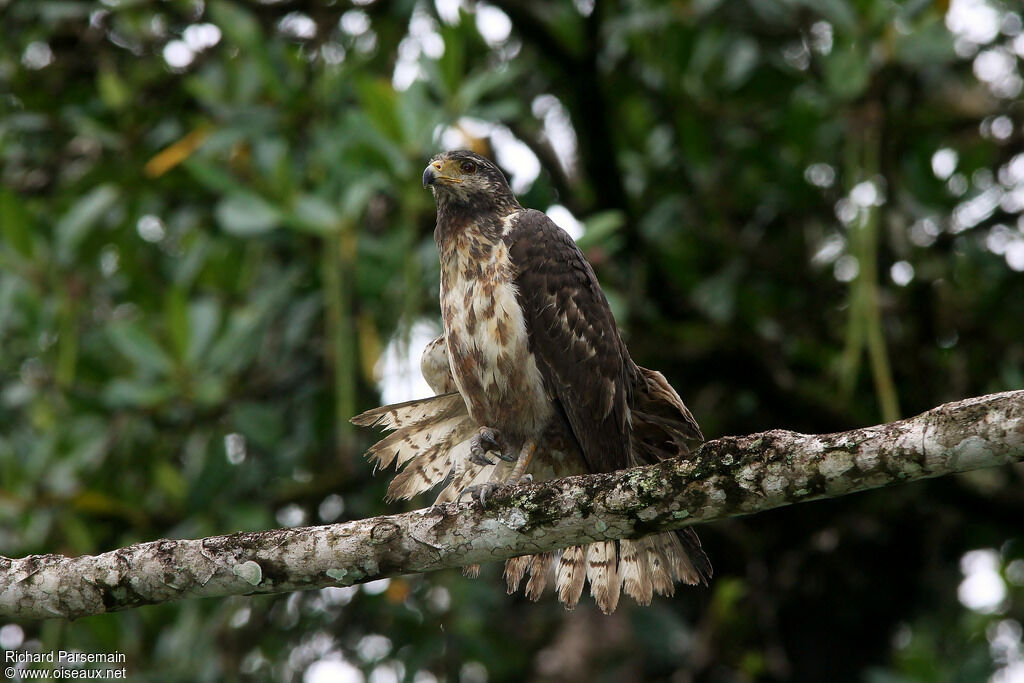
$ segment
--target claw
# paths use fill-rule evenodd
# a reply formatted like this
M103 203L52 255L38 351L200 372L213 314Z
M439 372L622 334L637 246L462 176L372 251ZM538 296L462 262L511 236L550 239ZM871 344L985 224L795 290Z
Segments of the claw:
M494 482L483 483L467 487L460 492L456 502L460 503L463 496L468 494L471 500L474 498L479 501L482 507L486 507L486 499L496 490L501 487L501 484Z
M472 447L471 448L469 458L469 460L475 464L485 466L495 465L495 461L489 459L482 453Z
M500 450L495 452L495 455L501 459L507 462L516 462L518 457L509 455Z
M496 482L487 482L466 487L459 494L455 503L460 503L464 495L469 495L471 501L475 499L486 509L486 499L500 488L522 484L533 484L533 474L527 474L513 480L511 479L502 483Z
M486 457L486 453L492 453L501 459L510 462L514 462L516 457L505 454L504 449L500 441L501 437L500 432L492 428L482 426L471 439L470 454L469 458L473 463L486 466L495 464L495 462Z

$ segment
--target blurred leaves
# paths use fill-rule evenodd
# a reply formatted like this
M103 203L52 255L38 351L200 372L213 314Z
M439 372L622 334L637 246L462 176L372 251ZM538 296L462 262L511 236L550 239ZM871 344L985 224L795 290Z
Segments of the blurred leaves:
M23 203L18 195L6 188L0 187L0 227L5 242L15 249L21 257L32 257L31 218Z
M109 327L107 333L114 347L128 359L135 363L136 367L144 373L159 374L169 374L173 368L173 363L170 358L155 340L137 324L130 322L119 322Z
M218 221L226 232L243 237L259 235L269 232L279 225L281 218L280 213L270 204L254 194L247 193L227 197L218 203L215 213Z
M61 263L68 264L74 258L75 252L91 230L107 214L118 199L118 189L108 183L95 188L76 201L60 218L55 226L57 255Z
M773 428L832 431L920 411L943 401L1021 386L1024 361L1020 151L1020 13L1008 3L975 3L968 29L953 32L962 3L862 1L545 2L441 3L254 3L208 2L6 3L0 41L0 554L99 552L138 540L215 534L381 514L384 483L359 456L373 435L351 431L346 418L377 403L374 364L421 318L436 323L438 278L433 203L419 182L424 162L444 144L467 145L497 158L524 186L524 206L564 206L584 225L579 243L594 265L638 363L664 371L711 436ZM1019 556L1022 475L1009 469L984 480L951 480L722 524L700 532L717 567L715 584L609 618L504 596L497 566L473 583L454 573L401 579L385 587L145 608L73 624L20 624L26 639L48 649L126 652L135 677L157 680L304 680L314 663L345 660L374 680L622 680L983 680L1001 664L991 629L1023 619L1021 587L1010 580L1003 613L977 615L957 602L958 558L968 548L999 547L1007 567ZM942 148L955 152L955 167L940 175L933 155ZM892 382L880 380L879 358L890 362Z
M827 82L830 90L836 97L846 100L851 100L862 95L869 84L872 71L871 59L866 55L861 53L856 43L851 42L836 47L830 54L825 62L825 70Z

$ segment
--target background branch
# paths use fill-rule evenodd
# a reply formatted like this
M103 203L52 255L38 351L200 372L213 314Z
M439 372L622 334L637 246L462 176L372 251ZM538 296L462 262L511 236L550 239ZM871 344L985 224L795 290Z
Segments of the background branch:
M742 437L727 437L706 443L693 458L605 474L589 475L506 489L494 495L487 511L473 505L442 505L419 511L331 525L234 534L197 540L163 540L135 545L94 556L35 555L19 559L0 558L0 615L23 618L78 617L185 598L280 592L360 583L380 578L500 560L517 555L542 552L582 542L631 537L822 498L830 498L895 483L1024 461L1024 390L948 403L908 420L828 435L807 435L778 430Z

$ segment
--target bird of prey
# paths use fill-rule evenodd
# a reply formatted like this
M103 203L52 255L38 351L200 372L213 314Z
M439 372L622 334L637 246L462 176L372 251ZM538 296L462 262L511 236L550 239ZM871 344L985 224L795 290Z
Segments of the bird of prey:
M441 263L440 300L444 333L423 352L421 370L437 396L374 409L352 419L357 424L394 430L367 453L379 468L394 465L399 472L388 489L389 498L407 498L445 482L436 502L450 502L469 492L483 504L492 489L500 484L622 469L688 453L688 446L704 439L691 413L661 373L638 366L630 357L594 271L571 237L543 213L520 206L500 169L483 156L467 151L451 151L434 157L423 172L423 186L431 188L437 205L435 236ZM616 608L621 591L646 605L655 593L672 595L677 581L706 584L713 571L696 535L690 528L629 540L599 542L506 561L505 576L511 594L529 572L526 595L537 600L553 574L559 599L571 610L578 603L586 579L598 606L608 614Z

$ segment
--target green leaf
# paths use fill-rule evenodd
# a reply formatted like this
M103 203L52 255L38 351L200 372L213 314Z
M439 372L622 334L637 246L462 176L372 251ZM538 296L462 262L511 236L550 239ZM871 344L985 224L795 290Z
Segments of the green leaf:
M193 156L183 162L182 167L190 173L198 183L211 191L224 194L237 194L246 192L245 186L237 180L229 173L221 167L212 162L197 156Z
M233 43L242 49L247 58L237 66L239 79L236 95L244 102L254 102L262 87L266 87L274 98L281 98L284 92L284 85L276 71L269 50L270 43L259 22L245 7L227 0L212 0L209 4L208 11L215 24L223 31L227 43Z
M445 50L438 60L427 63L427 70L432 73L434 81L444 89L445 99L450 99L458 89L465 68L466 38L463 34L465 25L469 23L470 18L468 14L464 17L465 24L461 22L455 26L444 24L439 28L445 45ZM460 8L460 15L465 13Z
M357 220L375 194L388 186L388 180L383 174L373 173L358 181L348 186L343 193L340 204L343 217L349 220Z
M906 35L897 32L894 38L893 51L896 60L908 66L924 66L950 63L958 59L953 44L953 36L939 17L930 16L920 25Z
M64 514L59 517L59 524L64 542L77 554L90 552L95 546L92 531L87 523L76 514Z
M198 404L208 406L216 405L224 401L226 394L226 387L224 382L220 377L208 375L200 378L192 387L192 395Z
M104 103L108 108L116 110L120 109L130 102L131 94L128 87L122 78L114 71L110 69L102 69L97 76L97 89Z
M209 299L203 299L191 303L188 310L189 326L191 333L185 358L186 363L191 366L196 365L198 360L207 350L220 324L221 316L221 310L216 301Z
M599 245L607 245L609 241L620 229L625 223L625 214L618 210L608 210L590 216L584 221L585 231L577 241L578 246L583 250Z
M871 62L869 57L858 50L856 44L848 43L844 45L837 45L831 54L825 59L825 70L826 80L829 90L840 99L845 100L855 99L865 91L870 81L871 71Z
M725 324L731 321L736 310L737 288L741 277L744 271L744 265L738 260L734 260L716 274L702 282L692 293L692 300L695 306L705 313L710 319L720 324Z
M341 224L341 217L335 206L320 197L313 195L303 194L296 199L289 217L289 225L298 229L323 235L339 231Z
M170 499L176 502L182 501L186 496L188 489L187 483L181 474L178 468L165 461L159 461L153 466L152 475L152 479L155 484L157 489L162 492Z
M278 209L257 195L247 193L234 195L223 199L216 208L215 215L222 228L228 233L246 237L260 235L270 232L281 224L282 218Z
M210 367L219 369L236 370L249 361L255 354L259 346L258 341L253 338L261 323L261 318L254 311L247 309L240 309L233 314L228 322L226 331L211 348L207 364Z
M222 31L228 40L246 48L263 49L265 44L263 38L263 33L258 22L249 11L232 2L225 0L213 0L209 5L208 10L211 17Z
M170 338L174 348L175 356L179 359L185 359L188 349L190 334L190 322L187 310L187 302L185 294L180 288L171 288L166 295L165 308L166 322Z
M800 0L797 4L802 5L817 13L841 31L846 32L855 31L857 24L857 15L855 11L847 0Z
M500 69L484 69L464 79L459 87L454 99L453 106L457 112L461 114L468 113L490 93L495 92L508 93L521 74L521 70L508 66Z
M76 250L92 228L111 208L119 198L119 190L111 184L104 184L94 189L74 203L71 207L58 221L55 228L58 260L65 264L70 263Z
M242 402L233 406L231 410L231 421L236 431L242 434L253 443L264 448L272 449L278 444L284 429L280 408L277 405L251 402Z
M20 197L12 191L4 187L0 187L0 235L8 243L22 256L30 258L33 252L32 231L32 220Z
M141 369L151 372L162 374L169 374L173 368L172 360L155 339L134 322L119 322L108 328L107 336L118 351L133 362Z
M756 41L746 37L740 37L732 42L728 54L724 56L725 62L725 67L722 77L725 84L734 89L738 88L745 84L757 66L760 58L760 50Z
M376 128L392 142L398 143L403 141L403 132L398 120L396 108L397 94L390 82L382 79L367 79L362 80L357 87L362 111Z
M152 383L141 380L131 380L119 378L111 381L106 387L103 393L105 403L113 407L128 407L151 408L159 405L171 399L176 393L170 384L163 382Z

